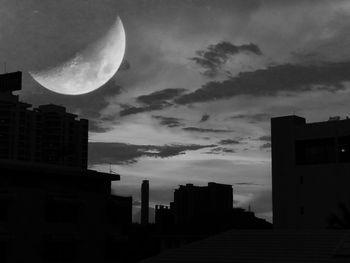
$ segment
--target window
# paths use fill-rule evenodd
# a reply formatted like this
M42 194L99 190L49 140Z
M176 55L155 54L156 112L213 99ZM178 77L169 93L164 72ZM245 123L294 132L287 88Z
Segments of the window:
M335 142L335 138L321 138L323 139L301 140L297 141L295 146L296 150L296 164L299 165L325 164L334 162L336 161Z
M339 162L350 162L350 136L345 136L343 137L339 137L338 142L338 150Z

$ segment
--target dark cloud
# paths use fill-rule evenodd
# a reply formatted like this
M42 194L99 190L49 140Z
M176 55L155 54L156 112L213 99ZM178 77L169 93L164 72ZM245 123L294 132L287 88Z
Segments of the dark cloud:
M166 126L170 127L170 128L182 126L183 124L181 123L182 119L172 117L156 116L151 116L154 118L158 120L160 120L160 124Z
M265 143L259 147L261 148L259 149L270 149L271 147L271 143Z
M124 60L123 61L118 70L121 71L126 71L130 69L131 67L130 63L128 62L130 61Z
M102 133L109 131L113 129L112 126L104 126L100 121L90 120L89 121L89 132Z
M221 82L213 81L207 83L192 93L185 94L174 100L179 104L187 104L199 102L213 101L219 99L225 99L241 95L264 96L271 96L283 91L292 92L300 92L312 90L314 85L318 85L318 89L334 91L344 88L341 82L350 81L350 62L340 62L334 63L329 62L312 65L307 65L287 64L275 66L250 72L242 72L237 76Z
M125 116L129 115L136 114L144 112L148 112L152 111L161 110L165 108L169 107L173 104L163 101L165 102L155 103L154 103L150 105L138 107L133 106L129 106L126 108L120 111L119 115L121 116Z
M203 75L210 77L215 77L218 73L221 67L226 63L230 56L235 55L239 53L248 53L257 55L261 55L262 53L259 47L253 43L241 45L235 45L229 42L223 41L215 45L211 45L205 50L200 50L196 52L197 56L190 59L205 69Z
M204 114L201 119L200 122L204 122L208 120L210 117L210 115L208 114Z
M235 153L235 150L233 149L222 147L217 147L213 148L205 153L210 154L215 154L230 153Z
M258 140L263 141L265 141L270 142L271 140L271 136L267 135L263 136L262 136L258 138Z
M237 140L231 139L224 139L220 141L219 144L226 145L239 144L241 143Z
M235 115L228 118L231 119L245 119L250 121L251 122L257 122L266 121L270 119L271 115L266 113L258 113L256 114L243 114Z
M215 133L225 133L232 132L232 130L218 129L213 129L194 127L187 127L183 128L183 130L193 132L199 132L204 133L208 132Z
M154 92L150 94L137 97L137 102L148 105L158 104L162 103L167 100L173 99L179 96L185 92L187 90L183 89L165 89L163 90Z
M159 146L153 145L137 145L122 143L111 143L93 142L89 142L89 165L108 163L117 164L131 164L137 162L138 159L142 157L151 157L166 158L175 156L183 154L187 151L192 151L210 147L215 147L215 145L197 145L193 144L187 145L175 144Z
M185 92L185 89L165 89L163 90L154 92L150 94L137 97L136 100L139 103L143 104L145 106L134 106L124 105L124 109L120 111L120 116L124 116L141 113L144 112L148 112L157 110L161 110L168 107L172 106L173 104L167 101L173 99L179 96Z

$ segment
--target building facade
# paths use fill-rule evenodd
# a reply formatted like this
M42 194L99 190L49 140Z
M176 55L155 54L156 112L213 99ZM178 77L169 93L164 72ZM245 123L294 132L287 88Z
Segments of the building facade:
M32 163L26 162L2 160L0 164L1 169L0 188L0 262L120 262L124 262L127 257L128 235L128 230L131 226L132 210L132 198L111 195L111 182L119 180L119 175L102 173L90 170Z
M324 228L331 227L335 218L343 220L344 212L350 208L350 193L349 189L350 181L350 119L345 119L333 118L326 122L306 123L305 119L297 116L271 118L272 168L273 208L273 222L275 228Z
M88 121L84 119L77 119L76 115L66 112L65 107L50 104L48 105L43 105L33 109L31 104L25 103L20 101L18 96L12 93L21 89L21 84L22 72L15 72L0 75L0 159L11 159L15 160L37 162L74 167L87 168L88 132Z
M174 223L179 225L183 224L187 224L213 220L221 217L230 213L233 207L233 189L231 185L220 184L211 182L206 186L194 186L193 184L181 185L174 193L174 202L173 206L174 212Z

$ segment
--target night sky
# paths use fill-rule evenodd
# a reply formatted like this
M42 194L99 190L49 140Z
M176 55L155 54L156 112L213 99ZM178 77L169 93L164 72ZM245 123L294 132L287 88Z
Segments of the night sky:
M149 178L151 190L150 204L166 204L173 199L173 189L182 184L206 185L209 181L232 184L234 188L234 205L246 208L250 205L257 215L271 220L271 176L270 117L293 114L305 117L308 122L327 120L330 116L350 114L350 1L310 1L200 0L123 0L0 0L0 63L6 62L7 72L20 70L24 72L21 100L37 105L52 103L66 106L68 110L90 120L89 168L109 173L110 163L113 171L121 174L121 181L113 183L113 193L134 196L135 207L139 206L141 181ZM32 79L28 72L57 66L105 35L119 16L124 24L126 35L126 51L122 65L114 77L99 89L89 94L74 96L61 95L47 90Z

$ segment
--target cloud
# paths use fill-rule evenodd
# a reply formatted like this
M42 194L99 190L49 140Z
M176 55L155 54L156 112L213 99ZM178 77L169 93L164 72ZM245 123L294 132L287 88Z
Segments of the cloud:
M120 111L119 115L124 116L147 112L159 110L172 106L173 104L167 101L173 99L179 96L185 92L185 89L174 89L168 88L170 89L166 89L154 92L147 95L143 95L136 98L136 102L143 104L143 106L134 106L124 105L124 109Z
M261 186L261 184L259 184L251 182L241 182L237 183L234 183L234 185L243 186Z
M258 113L256 114L243 114L235 115L228 118L231 119L246 119L250 121L251 122L259 122L268 120L271 116L270 114L264 113Z
M261 144L260 149L270 149L271 147L271 143L266 143L262 145Z
M216 147L212 149L211 150L206 152L208 154L215 154L230 153L235 153L235 150L233 149L222 147Z
M140 113L154 111L163 109L171 106L173 104L166 102L161 102L157 103L154 103L150 105L138 107L132 106L128 106L124 109L120 111L119 115L122 117L123 116L131 115Z
M158 104L162 103L166 100L169 100L179 96L185 92L187 90L183 89L176 89L168 88L170 89L166 89L159 91L157 91L147 95L143 95L136 98L137 102L148 105Z
M119 71L125 71L130 70L131 66L128 60L123 60L118 70Z
M237 140L229 139L224 139L220 141L219 144L226 145L235 144L239 144L241 143Z
M186 127L184 128L183 129L183 130L192 132L211 133L225 133L232 132L232 130L218 129L205 128L191 127Z
M266 141L270 142L271 140L271 136L267 135L263 136L262 136L257 139L261 141Z
M172 117L168 117L160 116L156 115L158 116L152 116L152 118L154 118L158 120L160 120L160 124L166 126L170 127L171 128L180 126L184 125L181 122L182 119Z
M179 104L187 104L199 102L205 102L230 98L241 95L262 96L273 96L280 92L301 92L313 90L315 85L319 85L317 89L335 91L340 89L344 89L342 83L350 80L350 61L346 62L328 62L311 65L285 64L274 66L250 72L241 72L235 77L229 78L223 81L212 81L207 83L192 93L185 94L174 100Z
M204 114L201 119L200 122L204 122L208 120L209 120L210 116L209 114Z
M248 53L258 55L263 55L259 47L253 43L240 45L235 45L229 42L223 41L215 45L209 45L206 50L200 50L196 52L197 56L189 59L195 62L206 70L202 74L208 77L213 77L217 76L218 72L221 68L223 64L227 62L230 56L233 56L239 53Z
M110 163L123 165L124 164L131 164L137 162L138 159L142 157L146 157L167 158L183 154L187 151L193 151L205 148L211 147L215 147L215 145L201 145L191 144L187 145L175 144L159 146L155 145L138 145L122 143L111 143L93 142L89 142L89 165Z
M100 133L104 133L109 131L113 129L113 127L111 126L106 126L106 123L104 122L93 120L89 120L89 132Z

